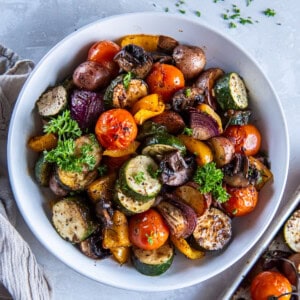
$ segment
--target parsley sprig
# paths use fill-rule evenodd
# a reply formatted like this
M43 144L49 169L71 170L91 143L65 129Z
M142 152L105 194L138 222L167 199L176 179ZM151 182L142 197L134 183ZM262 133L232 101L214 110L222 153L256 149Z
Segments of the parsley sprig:
M44 132L47 133L53 133L58 135L59 140L65 140L74 138L79 137L83 134L77 122L71 118L70 110L65 110L63 113L55 118L51 118L49 122L45 125L44 126Z
M223 174L221 170L217 168L215 163L214 162L210 162L201 167L198 167L195 173L193 180L200 185L199 189L201 193L212 193L212 195L215 199L221 203L225 202L229 199L229 195L226 191L222 186Z
M144 180L145 182L144 172L140 171L141 172L137 172L133 177L136 183L139 184L141 184Z
M93 147L91 144L83 144L80 149L80 155L76 152L76 148L75 141L71 139L65 140L59 140L57 147L49 151L44 151L45 159L48 162L52 163L56 163L61 170L76 172L82 172L84 167L88 167L88 170L93 170L95 166L96 161L94 156L92 155Z

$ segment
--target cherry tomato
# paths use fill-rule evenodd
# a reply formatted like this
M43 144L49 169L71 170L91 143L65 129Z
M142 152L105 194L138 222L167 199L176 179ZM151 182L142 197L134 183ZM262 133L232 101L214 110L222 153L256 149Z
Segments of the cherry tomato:
M116 149L123 149L130 145L135 139L137 134L137 126L132 115L128 111L124 109L111 109L101 114L97 121L95 129L95 133L97 138L101 145L107 149L113 150Z
M283 294L292 292L292 287L288 279L278 272L272 271L264 271L255 276L251 284L251 294L252 300L268 300L272 296L279 296ZM287 300L291 298L290 294L280 297L280 300Z
M146 81L149 87L151 93L155 93L159 94L164 102L169 102L174 93L185 86L185 82L183 74L179 69L174 66L166 64L156 63L153 67L149 75L147 76Z
M232 125L230 126L225 130L223 135L228 138L232 141L235 147L235 152L238 153L243 153L248 156L251 156L257 154L260 149L261 143L261 135L258 129L254 125L250 124L245 124L247 125Z
M258 199L258 193L256 189L253 185L248 185L250 186L240 188L232 187L227 187L226 189L230 196L229 200L222 204L228 214L231 216L243 216L253 211L256 206Z
M96 43L92 45L88 52L88 56L87 60L96 62L107 68L110 72L112 76L116 76L117 75L119 71L119 67L117 63L113 60L114 56L121 50L121 47L115 43L111 41L107 40L103 40L103 41L96 42Z
M160 247L165 243L169 236L169 229L165 222L163 218L155 209L150 209L142 213L134 215L130 218L129 223L129 238L132 244L142 249L147 250L152 250L156 249Z

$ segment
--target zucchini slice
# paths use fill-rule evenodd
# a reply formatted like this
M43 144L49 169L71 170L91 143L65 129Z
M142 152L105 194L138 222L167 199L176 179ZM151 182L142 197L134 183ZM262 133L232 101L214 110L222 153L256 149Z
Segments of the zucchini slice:
M92 220L88 206L84 202L81 198L77 197L67 197L55 203L52 208L52 221L54 226L56 230L62 238L73 243L79 243L87 238L96 230L97 226Z
M160 181L156 178L151 177L152 172L158 169L158 167L154 160L150 157L143 155L139 155L129 160L121 169L120 172L120 184L122 189L125 194L137 200L148 200L154 197L159 193L161 189L161 185Z
M68 99L67 91L65 87L61 85L58 85L48 90L40 96L40 97L36 103L38 110L39 114L44 118L54 117L64 110L67 107Z
M200 247L206 250L219 250L223 248L230 240L232 235L232 230L231 221L230 217L220 210L212 207L208 210L201 216L197 218L197 224L195 229L193 233L193 237Z
M44 158L44 154L42 153L36 162L34 170L35 178L39 185L47 187L49 184L50 178L52 173L53 165L45 160Z
M157 276L162 274L168 270L171 265L173 261L174 255L174 249L172 245L167 243L157 249L153 250L144 250L134 246L132 248L132 254L131 256L134 267L141 273L145 275L152 276Z
M134 214L141 213L149 209L155 202L155 197L150 199L147 201L139 201L135 199L124 194L124 193L120 187L119 183L117 183L115 188L115 192L113 200L120 211L122 211L125 215L129 216Z
M163 133L165 134L158 134L148 137L145 141L145 146L142 151L142 154L160 158L158 157L162 156L162 155L175 150L179 150L183 156L186 152L186 148L182 141L180 140L176 137L167 133Z
M248 106L248 97L246 88L244 82L240 76L237 73L234 72L226 74L217 81L214 87L214 91L217 101L221 108L221 109L225 111L231 109L237 110L242 109L246 109Z
M289 247L289 248L298 253L300 252L300 209L298 209L292 214L286 222L284 226L284 231L283 229L284 237L285 241Z

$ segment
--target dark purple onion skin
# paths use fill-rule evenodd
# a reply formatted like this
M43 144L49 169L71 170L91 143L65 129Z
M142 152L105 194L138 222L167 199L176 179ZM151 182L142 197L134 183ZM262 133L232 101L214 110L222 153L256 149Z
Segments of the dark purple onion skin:
M77 121L79 126L83 131L88 130L93 130L95 126L97 120L99 116L104 110L103 94L85 90L74 90L71 96L70 104L71 116L73 119Z
M181 211L184 216L186 220L186 227L184 233L179 237L185 238L189 237L193 232L196 226L197 222L197 216L194 210L188 205L182 202L179 197L173 194L168 194L163 195L164 200L168 202L175 207ZM164 216L164 214L162 213L165 218L167 223L169 224L168 219L167 221L168 216Z

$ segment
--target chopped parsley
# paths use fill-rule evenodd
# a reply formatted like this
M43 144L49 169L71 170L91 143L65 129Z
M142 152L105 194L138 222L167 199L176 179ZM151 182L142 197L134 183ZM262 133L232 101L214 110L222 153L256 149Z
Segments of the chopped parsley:
M229 24L229 28L236 28L237 26L234 22L230 22Z
M190 97L191 95L191 89L190 88L186 88L184 91L184 93L186 97Z
M266 16L271 17L275 16L276 14L275 10L273 9L267 8L269 9L264 10L263 12Z
M198 10L196 11L195 12L196 16L200 17L201 16L201 12Z
M193 129L191 128L185 127L183 131L183 134L190 136L192 136L193 132Z
M249 6L253 0L247 0L246 5Z
M155 170L152 165L149 165L147 169L148 172L152 178L157 179L161 173L162 171L159 169L157 169Z
M185 10L181 9L179 9L179 12L183 14L187 13L186 12Z
M126 90L128 89L130 82L133 77L133 73L132 72L128 72L124 77L123 80L123 84Z
M94 147L90 144L83 144L80 149L80 156L76 152L75 141L72 139L68 139L66 140L59 140L57 147L49 151L44 151L45 161L52 163L56 163L62 170L74 172L82 172L84 167L88 167L89 171L94 169L96 161L94 156L92 153Z
M140 171L141 172L136 173L133 177L136 183L139 184L141 184L144 180L145 182L144 172Z
M104 164L102 166L101 164L98 168L99 175L100 177L106 175L108 171L108 166Z
M58 135L59 140L65 140L74 138L82 136L82 132L77 122L71 118L70 110L65 110L63 113L55 118L51 118L50 120L43 128L45 133L53 133Z
M199 184L199 189L201 193L212 193L212 195L217 201L221 203L225 202L229 199L229 195L226 191L222 186L223 174L221 170L217 168L215 163L214 162L210 162L201 167L198 167L193 178L194 181Z

